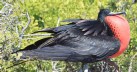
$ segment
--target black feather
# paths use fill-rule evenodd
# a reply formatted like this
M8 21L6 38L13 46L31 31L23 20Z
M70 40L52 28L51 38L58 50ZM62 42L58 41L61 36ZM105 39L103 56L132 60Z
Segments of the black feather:
M82 19L65 19L67 20L63 20L62 22L66 22L77 23L79 21L84 20Z
M80 19L76 20L70 19L72 20L65 20L65 22L71 22L71 23L66 25L53 28L46 29L36 32L48 32L53 34L53 36L38 41L33 44L28 46L22 50L19 51L23 53L23 57L27 57L28 56L31 58L35 58L47 60L54 60L69 61L76 62L74 61L85 62L92 62L99 61L103 59L107 58L115 53L119 50L120 45L119 40L115 39L111 30L107 30L110 28L106 25L104 27L104 24L97 20L82 20Z

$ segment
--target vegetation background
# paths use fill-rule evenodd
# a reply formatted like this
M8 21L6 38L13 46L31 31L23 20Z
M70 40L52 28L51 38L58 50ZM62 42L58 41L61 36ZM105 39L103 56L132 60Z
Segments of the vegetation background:
M56 62L40 60L27 60L26 62L20 61L18 56L13 54L12 56L11 52L12 52L23 48L28 45L33 43L38 40L45 37L49 36L49 34L31 34L32 32L43 29L43 28L54 27L56 26L66 24L59 21L70 18L94 19L96 19L99 11L102 8L107 8L114 12L125 11L126 13L126 18L129 22L131 30L131 39L130 44L126 51L120 56L111 60L115 61L123 72L136 72L137 70L137 24L137 7L136 0L1 0L0 3L0 71L3 72L50 72L54 71L62 72L75 71L79 69L81 64L82 63L70 63L70 69L67 64L68 63L62 62ZM93 64L89 65L92 69L93 65ZM20 64L18 65L15 64ZM11 65L16 65L14 66Z

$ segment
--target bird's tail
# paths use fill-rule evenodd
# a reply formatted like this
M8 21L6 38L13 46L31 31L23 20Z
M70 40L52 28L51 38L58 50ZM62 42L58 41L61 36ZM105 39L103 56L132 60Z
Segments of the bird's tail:
M27 59L25 58L33 59L37 59L48 60L59 61L63 61L67 60L67 57L68 59L70 55L71 57L72 51L68 49L70 49L71 48L64 47L60 45L55 45L57 46L52 46L41 48L30 50L26 50L18 52L19 53L21 53L22 57L21 55L21 59Z
M47 60L58 61L63 61L78 62L93 62L93 61L92 57L90 57L87 55L81 55L75 52L75 50L67 46L57 45L53 45L55 46L50 46L36 49L30 50L26 50L18 52L23 54L22 55L21 58L26 59L26 58L33 59Z

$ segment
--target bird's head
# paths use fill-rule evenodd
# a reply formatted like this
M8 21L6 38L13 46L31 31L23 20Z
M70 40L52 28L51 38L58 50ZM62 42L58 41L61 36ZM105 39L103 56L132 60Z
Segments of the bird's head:
M108 9L101 9L98 15L98 19L96 19L102 23L106 22L105 21L105 17L108 16L113 16L123 14L127 14L124 12L113 13Z

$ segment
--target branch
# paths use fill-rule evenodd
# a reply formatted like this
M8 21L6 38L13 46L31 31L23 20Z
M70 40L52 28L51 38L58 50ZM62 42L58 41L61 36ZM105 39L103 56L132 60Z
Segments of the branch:
M28 27L30 24L31 20L28 12L27 11L26 16L28 20L28 22L25 27L24 26L21 32L21 34L17 33L19 34L19 42L18 47L20 47L24 33L24 32Z
M60 17L58 17L58 21L57 22L56 27L58 27L60 23Z
M30 17L27 11L26 15L28 19L28 23L26 25L22 30L22 34L24 34L24 32L28 27L31 21Z
M26 35L23 35L23 37L32 36L50 36L52 34L30 34Z
M128 72L132 72L132 66L134 58L137 56L137 52L132 56L129 67Z

